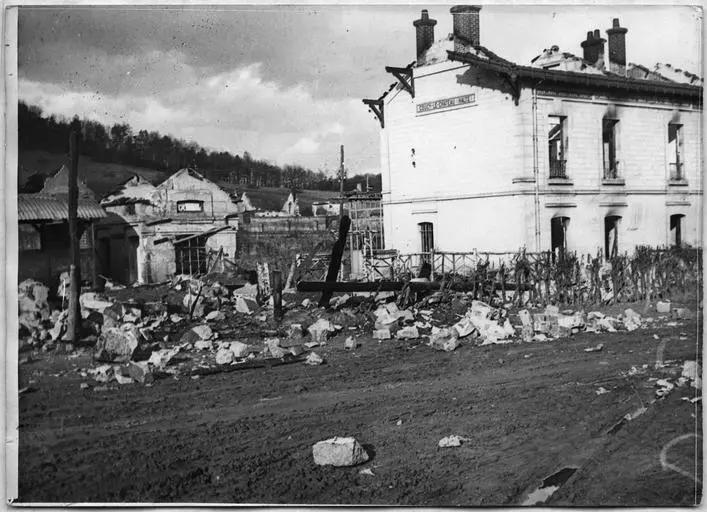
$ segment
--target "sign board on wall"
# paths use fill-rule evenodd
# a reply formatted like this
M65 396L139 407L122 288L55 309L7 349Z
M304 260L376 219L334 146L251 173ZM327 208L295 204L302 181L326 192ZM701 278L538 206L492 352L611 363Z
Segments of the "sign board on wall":
M422 103L416 104L416 115L422 115L460 108L472 106L476 104L475 93L465 95Z

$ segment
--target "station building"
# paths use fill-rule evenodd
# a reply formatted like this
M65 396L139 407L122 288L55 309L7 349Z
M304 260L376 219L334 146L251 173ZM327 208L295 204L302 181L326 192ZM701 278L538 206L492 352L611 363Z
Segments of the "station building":
M410 66L385 68L399 80L379 98L363 100L380 121L383 219L386 249L397 249L400 253L489 251L512 252L524 247L531 251L568 250L594 254L630 253L635 246L701 245L702 189L701 126L703 83L700 77L661 63L652 68L626 62L625 42L628 30L615 18L604 34L598 29L587 32L580 57L551 46L526 65L511 63L480 44L480 6L454 6L452 10L454 33L435 41L433 20L425 9L415 22L417 58Z

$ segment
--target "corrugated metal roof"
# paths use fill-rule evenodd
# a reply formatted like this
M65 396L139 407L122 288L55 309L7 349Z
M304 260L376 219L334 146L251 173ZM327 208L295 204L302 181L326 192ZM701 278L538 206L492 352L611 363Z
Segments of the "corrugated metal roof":
M68 219L68 198L38 193L36 194L18 194L18 221L41 220L63 220ZM94 200L89 198L79 198L77 213L77 218L86 220L107 217L105 210Z

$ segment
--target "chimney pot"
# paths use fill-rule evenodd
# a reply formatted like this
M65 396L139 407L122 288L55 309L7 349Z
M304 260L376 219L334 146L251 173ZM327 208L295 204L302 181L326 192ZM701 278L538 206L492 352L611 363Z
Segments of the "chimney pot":
M438 21L429 18L428 10L422 10L420 19L413 21L413 24L416 29L416 45L417 65L423 65L426 51L431 47L434 42L434 27Z
M470 44L474 46L480 45L480 33L479 12L482 6L474 5L456 5L449 10L453 17L454 51L459 52L464 51L465 47Z
M628 29L620 26L619 19L614 17L612 24L612 28L606 30L608 36L609 48L609 65L610 71L618 74L625 75L626 69L626 61L625 38Z
M607 41L601 37L600 31L597 29L593 31L588 31L586 40L580 44L584 51L584 60L601 69L604 67L604 43Z

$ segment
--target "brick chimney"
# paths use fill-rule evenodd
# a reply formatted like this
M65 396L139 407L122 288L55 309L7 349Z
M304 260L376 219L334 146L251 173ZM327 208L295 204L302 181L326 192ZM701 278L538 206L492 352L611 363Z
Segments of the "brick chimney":
M463 51L465 45L472 45L476 46L480 45L480 35L479 12L482 6L468 5L458 5L451 8L450 12L453 16L454 51L457 52Z
M424 64L423 60L425 52L431 47L434 42L434 27L438 21L429 18L428 11L425 9L421 11L421 18L412 22L416 29L416 46L417 64L420 65Z
M581 43L581 45L584 51L584 59L602 70L604 66L604 44L606 40L602 38L599 30L595 28L594 32L587 32L587 39Z
M618 18L613 18L612 28L606 30L608 37L610 71L619 74L625 75L626 71L626 61L625 38L628 29L620 26Z

